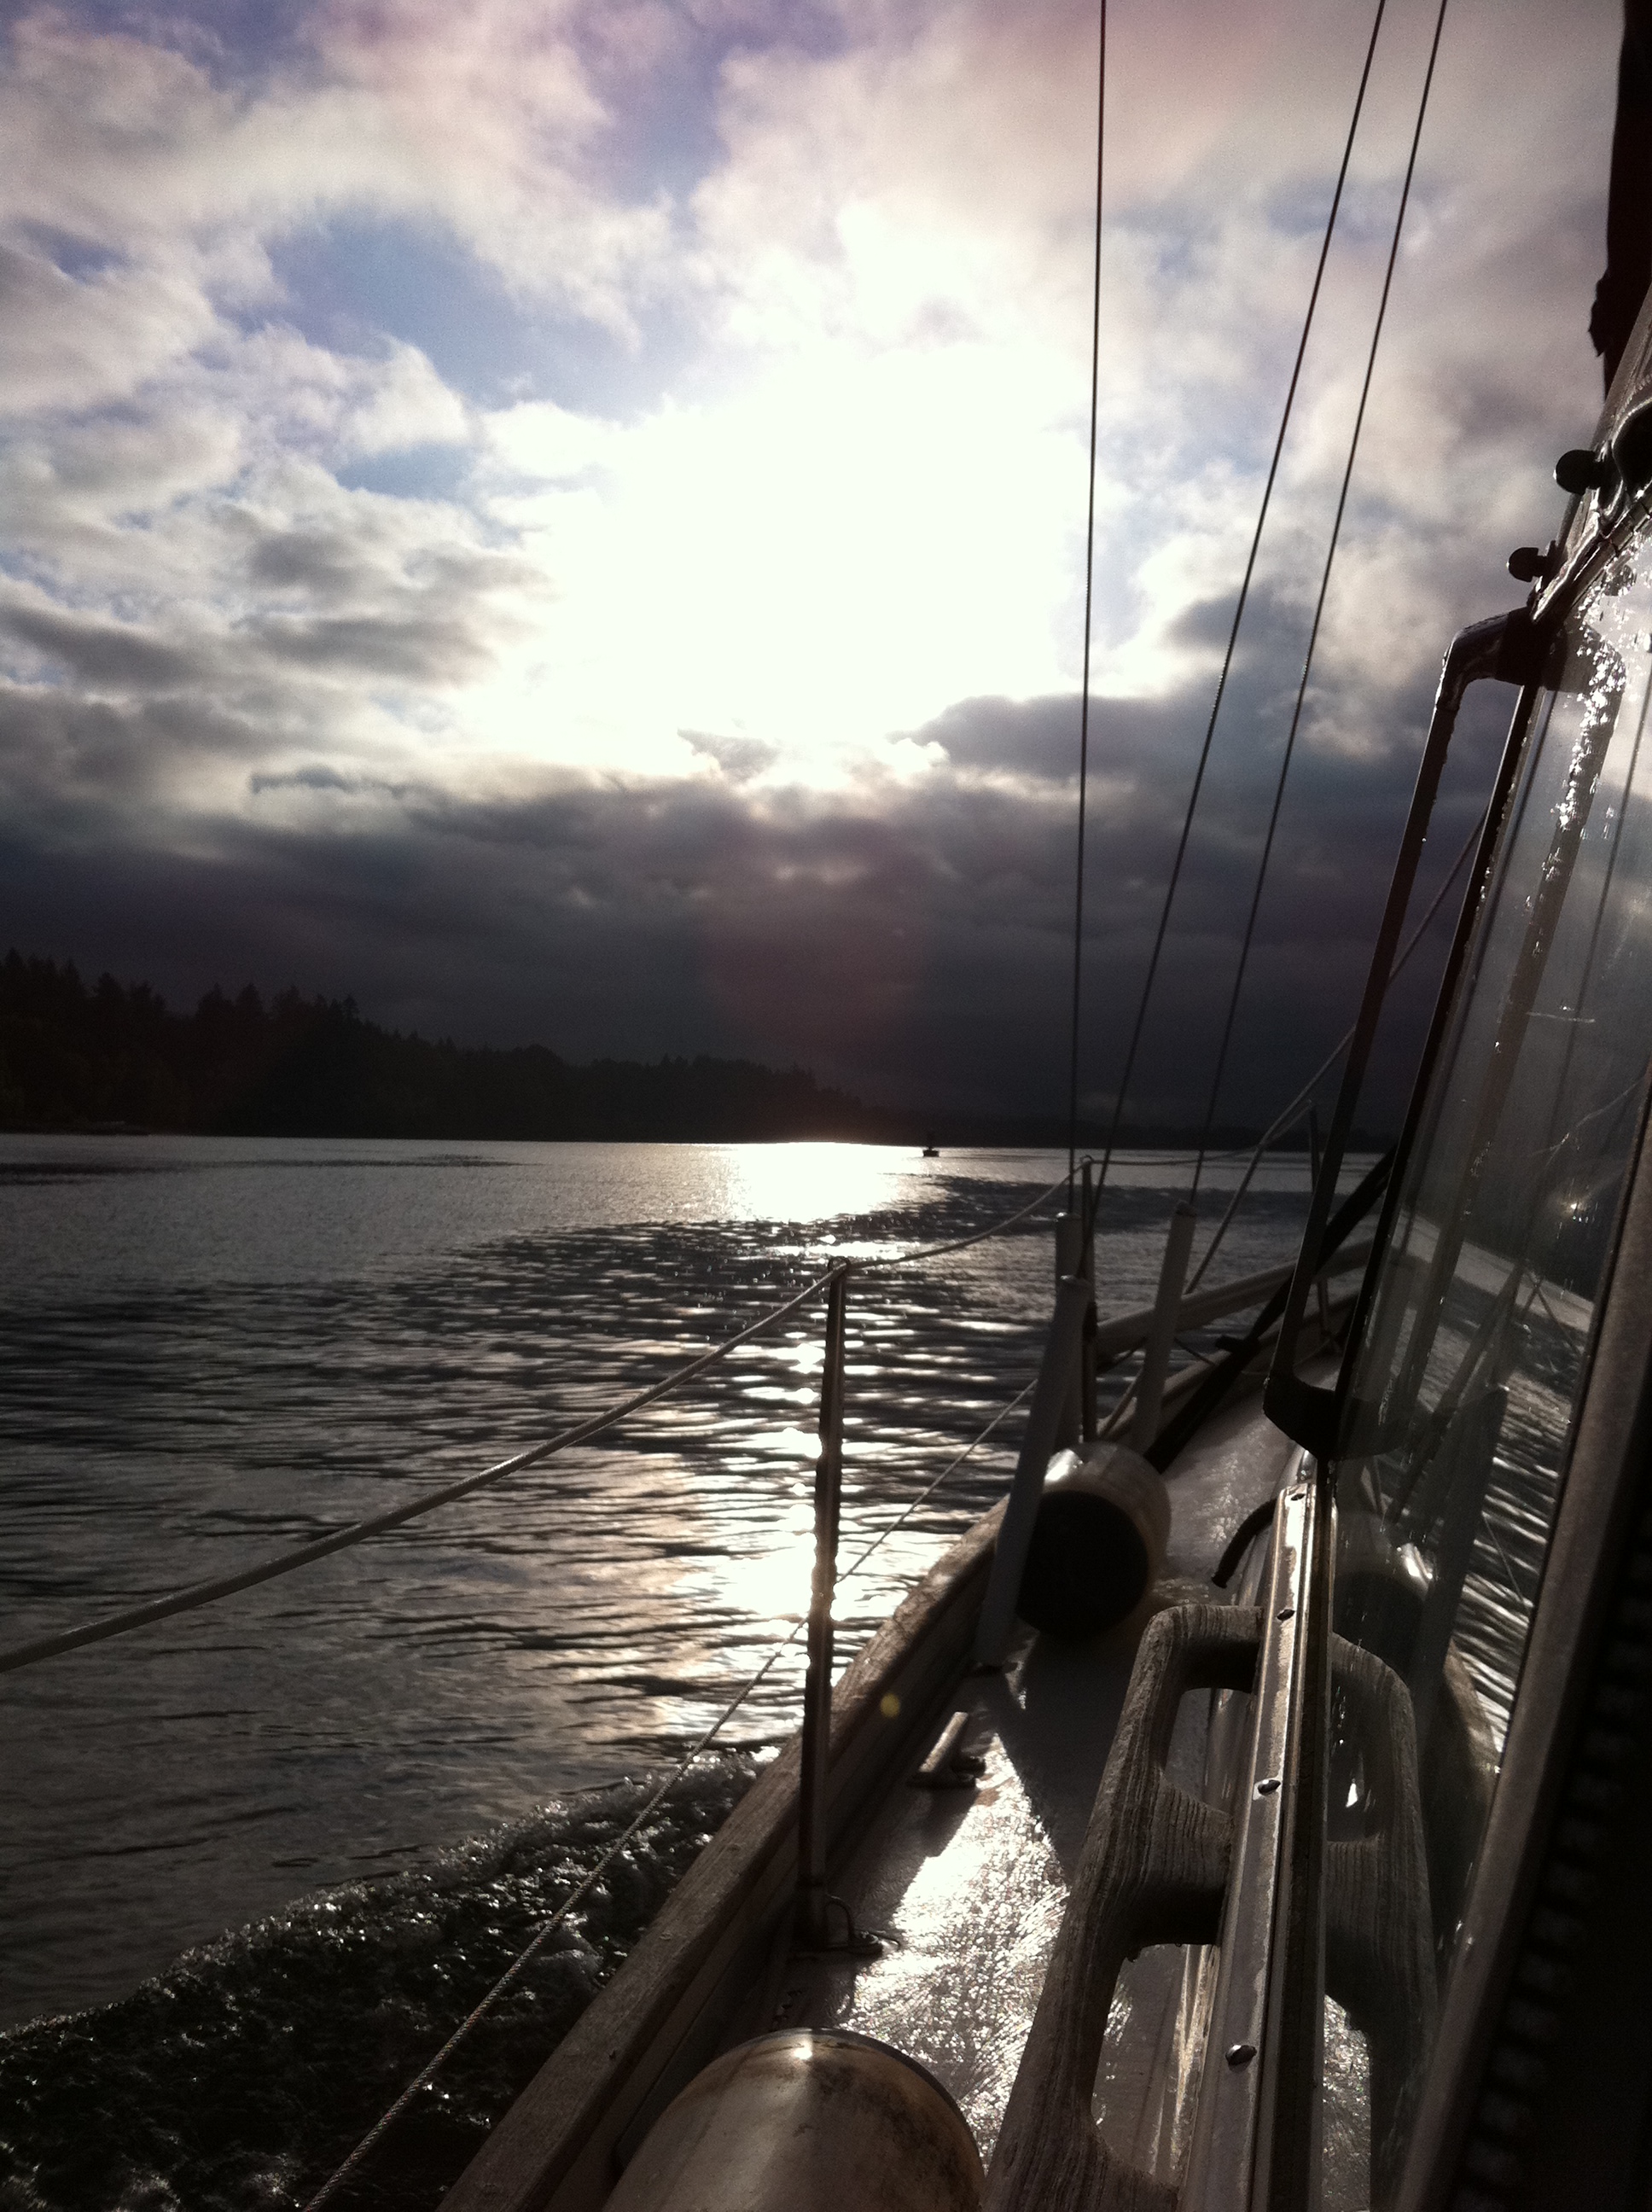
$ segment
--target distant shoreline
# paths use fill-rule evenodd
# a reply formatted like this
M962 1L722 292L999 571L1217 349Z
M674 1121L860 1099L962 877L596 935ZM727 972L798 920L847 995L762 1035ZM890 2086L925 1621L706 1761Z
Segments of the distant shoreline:
M712 1144L746 1143L856 1143L923 1150L923 1137L909 1133L884 1135L821 1133L730 1137L675 1133L614 1137L597 1132L548 1135L495 1131L434 1130L411 1134L400 1130L255 1128L214 1129L154 1127L118 1122L64 1123L0 1125L0 1138L73 1136L122 1139L183 1136L337 1141L429 1143ZM949 1151L1066 1151L1066 1133L1030 1136L959 1135L937 1145L936 1154L943 1158ZM1194 1156L1200 1148L1197 1133L1182 1130L1157 1134L1125 1132L1114 1141L1114 1155L1169 1152ZM1205 1148L1211 1152L1229 1152L1254 1146L1262 1133L1229 1130L1215 1133ZM1390 1141L1354 1133L1347 1148L1350 1153L1378 1152ZM1106 1148L1103 1138L1081 1137L1078 1148L1080 1158L1098 1158ZM1270 1145L1271 1152L1307 1152L1307 1142L1292 1136Z
M362 1017L352 1000L304 1000L293 989L266 1000L250 985L233 999L215 989L189 1014L174 1013L147 984L124 985L107 975L88 987L71 963L12 952L0 962L0 1132L35 1135L203 1134L443 1141L710 1142L844 1141L955 1148L1066 1149L1069 1130L1057 1115L997 1115L945 1108L881 1109L821 1084L810 1071L709 1056L571 1065L544 1047L465 1047L386 1030ZM1117 1149L1196 1150L1197 1128L1150 1123L1127 1127L1113 1139ZM1253 1147L1260 1128L1225 1123L1209 1133L1210 1150ZM1080 1151L1100 1152L1109 1139L1105 1124L1089 1121L1077 1133ZM1282 1139L1276 1150L1307 1150L1305 1130ZM1357 1131L1354 1148L1381 1149L1383 1141Z

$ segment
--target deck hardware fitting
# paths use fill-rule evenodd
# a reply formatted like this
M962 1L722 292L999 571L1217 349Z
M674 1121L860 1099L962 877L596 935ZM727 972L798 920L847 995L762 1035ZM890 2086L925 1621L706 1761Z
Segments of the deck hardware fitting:
M962 1751L961 1746L971 1717L967 1711L956 1711L911 1779L911 1787L936 1791L975 1788L987 1765L983 1757Z
M1266 1796L1277 1792L1281 1785L1281 1778L1276 1776L1263 1778L1256 1785L1256 1794L1260 1796Z
M824 1898L818 1934L793 1942L791 1951L792 1959L819 1962L850 1964L878 1959L884 1954L885 1940L879 1933L858 1929L847 1902L833 1895ZM834 1936L827 1922L834 1909L842 1916L842 1935Z
M1574 496L1581 496L1590 489L1606 489L1611 486L1619 471L1611 453L1598 454L1588 448L1573 448L1561 454L1554 466L1553 476L1558 487Z
M1248 2065L1256 2057L1256 2048L1254 2045L1241 2042L1234 2045L1225 2052L1226 2062L1230 2068L1238 2069Z
M1506 564L1507 572L1514 580L1529 584L1547 582L1556 572L1558 565L1557 550L1552 542L1546 551L1532 545L1516 547L1509 556Z

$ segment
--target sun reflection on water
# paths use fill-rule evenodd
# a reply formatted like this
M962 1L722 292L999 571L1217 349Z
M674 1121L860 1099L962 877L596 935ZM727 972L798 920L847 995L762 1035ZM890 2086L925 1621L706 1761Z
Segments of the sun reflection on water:
M814 1547L811 1503L803 1499L774 1533L777 1540L760 1553L743 1557L729 1557L715 1562L709 1569L719 1607L752 1619L780 1623L799 1620L808 1611L813 1565Z
M724 1210L730 1219L810 1222L868 1213L907 1196L901 1186L913 1178L915 1164L911 1148L818 1141L762 1146L730 1146L720 1148Z

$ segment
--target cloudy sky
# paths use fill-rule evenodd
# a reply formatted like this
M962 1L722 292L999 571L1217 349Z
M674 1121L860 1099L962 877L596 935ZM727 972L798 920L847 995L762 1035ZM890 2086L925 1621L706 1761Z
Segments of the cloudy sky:
M708 1050L803 1062L868 1096L1025 1111L1061 1109L1081 636L1096 27L1089 6L1029 0L182 0L155 5L0 9L0 942L149 980L180 1001L216 981L352 994L378 1019L474 1042L546 1041L572 1058ZM1451 0L1390 315L1223 1115L1263 1116L1346 1019L1391 857L1440 650L1455 625L1512 603L1505 554L1558 522L1553 457L1591 434L1600 392L1586 318L1600 264L1619 19L1612 0ZM1371 18L1368 0L1112 0L1084 1091L1107 1100L1208 707ZM1390 0L1347 198L1135 1103L1142 1115L1188 1113L1200 1101L1300 660L1436 6ZM1454 848L1471 819L1507 695L1471 720L1437 844Z

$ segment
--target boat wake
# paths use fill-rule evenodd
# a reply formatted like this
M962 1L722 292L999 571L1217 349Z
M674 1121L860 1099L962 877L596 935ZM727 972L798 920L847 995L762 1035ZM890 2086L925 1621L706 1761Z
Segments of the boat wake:
M416 1869L324 1892L179 1958L169 1970L112 2005L26 2023L0 2040L0 2209L18 2212L280 2212L304 2203L433 2055L645 1802L659 1778L643 1776L555 1800L533 1816L463 1844ZM496 2120L638 1938L675 1882L749 1785L757 1765L749 1755L708 1756L677 1783L597 1885L335 2200L340 2212L417 2212L435 2205Z

